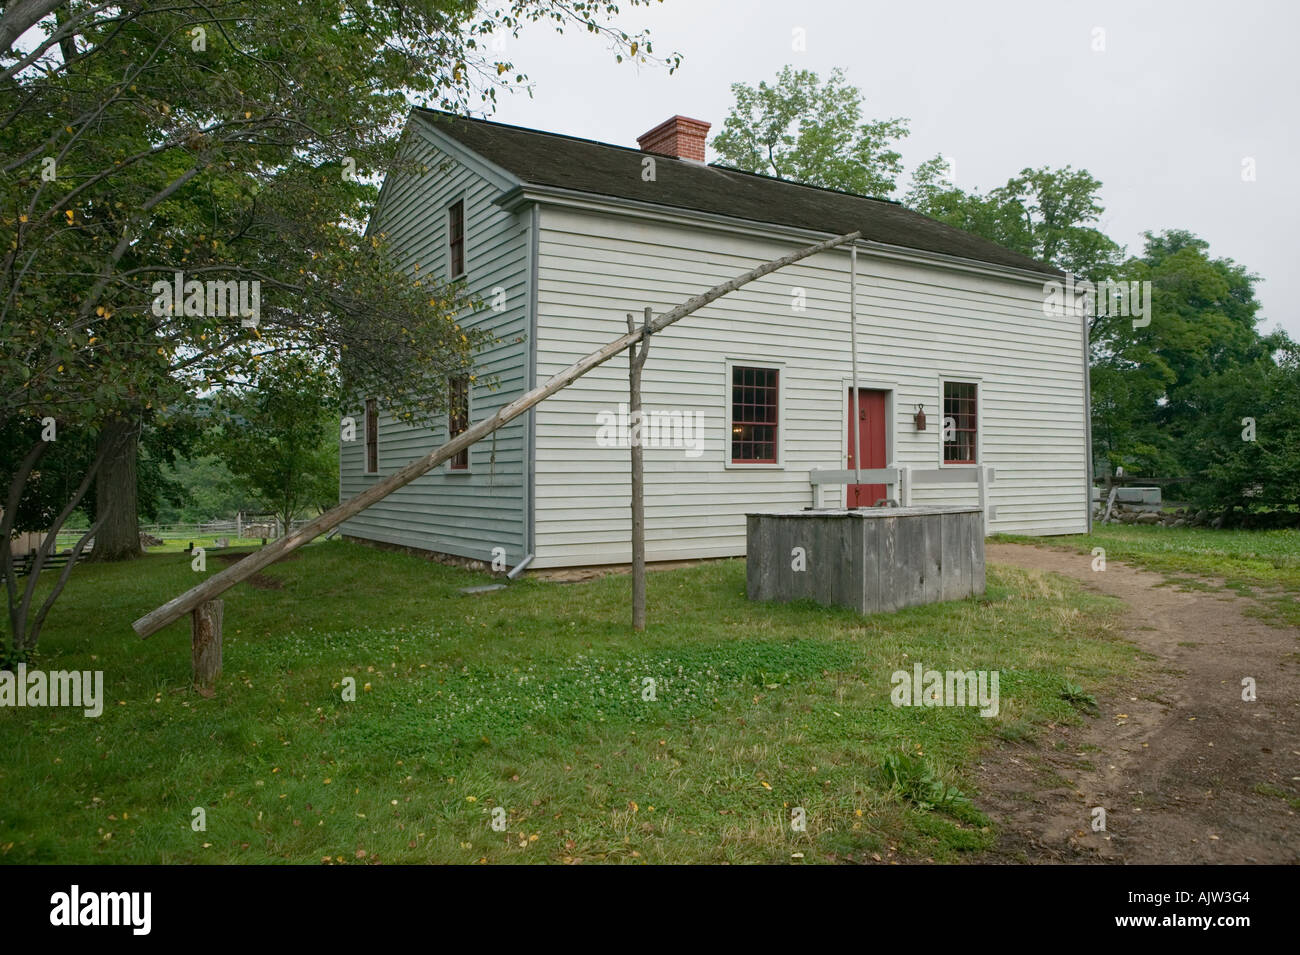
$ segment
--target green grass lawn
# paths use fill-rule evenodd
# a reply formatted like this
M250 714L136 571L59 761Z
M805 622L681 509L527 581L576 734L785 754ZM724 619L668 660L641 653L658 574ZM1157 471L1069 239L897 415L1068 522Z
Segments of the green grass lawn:
M1204 577L1222 581L1221 587L1258 600L1251 613L1276 624L1300 627L1300 530L1217 530L1205 528L1171 528L1135 525L1095 525L1093 534L1055 537L1045 543L1090 554L1097 547L1105 548L1107 560L1121 561L1166 574L1173 583L1198 588L1208 587ZM1030 541L1034 539L1000 535L997 540Z
M210 553L220 552L226 550L217 546L217 540L222 539L228 540L228 550L256 548L262 544L261 539L249 538L236 538L232 535L213 535L172 537L162 538L163 543L145 548L146 553L151 554L184 552L192 542L196 547L201 547Z
M619 575L572 585L523 579L501 591L469 597L457 591L488 577L335 540L315 543L264 572L280 589L236 588L225 596L225 674L211 699L190 690L188 621L141 642L129 621L196 582L187 555L167 552L122 565L80 565L50 620L34 668L104 670L106 706L97 720L70 709L0 709L0 859L7 862L124 863L263 862L763 862L974 858L995 839L990 822L943 786L971 792L967 772L996 738L1024 739L1044 722L1080 720L1074 683L1090 694L1144 664L1135 650L1110 632L1117 604L1062 580L995 567L985 597L869 617L808 605L758 605L745 600L743 560L650 574L648 631L635 635L627 625L630 579ZM933 669L1001 670L1001 712L989 719L968 708L896 708L890 704L891 674L919 662ZM191 828L194 808L206 811L206 832ZM356 679L356 702L341 699L347 677ZM796 807L806 814L806 832L790 826ZM655 700L644 699L647 677L655 681ZM208 573L225 565L209 556Z

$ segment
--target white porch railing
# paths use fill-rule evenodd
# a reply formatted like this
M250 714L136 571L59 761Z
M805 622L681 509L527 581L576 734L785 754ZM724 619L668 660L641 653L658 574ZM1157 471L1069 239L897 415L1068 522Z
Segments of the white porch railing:
M979 505L984 514L986 534L991 520L996 519L996 507L988 503L988 490L995 478L995 468L982 466L924 469L901 465L888 468L852 470L811 469L809 473L813 508L820 507L819 488L826 486L849 486L857 483L887 485L888 497L872 504L892 503L898 506L909 506L913 487L940 485L976 485Z

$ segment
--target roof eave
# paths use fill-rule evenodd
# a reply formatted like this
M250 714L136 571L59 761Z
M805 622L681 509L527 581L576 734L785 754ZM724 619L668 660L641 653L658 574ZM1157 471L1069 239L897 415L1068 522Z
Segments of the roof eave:
M534 203L594 207L604 207L610 211L658 218L675 217L726 227L751 234L757 230L775 236L819 241L837 233L830 231L824 232L665 204L526 182L503 193L494 202L510 213ZM1048 279L1065 279L1065 272L1046 266L1030 269L860 238L856 244L860 249L892 258L901 258L937 266L995 275L1016 280L1042 282Z

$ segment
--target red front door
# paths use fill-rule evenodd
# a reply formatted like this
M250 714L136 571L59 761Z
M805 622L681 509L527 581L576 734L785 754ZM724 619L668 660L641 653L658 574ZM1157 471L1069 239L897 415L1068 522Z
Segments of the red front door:
M848 389L848 437L847 468L854 469L853 423L857 421L862 469L884 468L886 464L886 392L859 388L856 402L853 389ZM847 499L846 504L847 508L870 507L887 496L887 487L883 484L850 484L847 488Z

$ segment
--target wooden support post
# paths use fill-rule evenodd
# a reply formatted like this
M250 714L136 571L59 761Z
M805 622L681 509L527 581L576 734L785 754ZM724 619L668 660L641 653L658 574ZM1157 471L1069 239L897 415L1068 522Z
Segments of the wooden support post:
M1102 521L1103 525L1111 522L1112 511L1116 500L1119 486L1112 486L1107 496L1104 515Z
M632 565L632 622L634 631L644 631L646 623L646 582L644 504L643 431L641 385L643 367L647 357L651 332L651 308L646 306L644 312L644 333L639 346L635 343L629 347L629 402L632 524L631 533ZM628 333L636 332L633 314L627 313Z
M192 612L192 672L194 685L201 688L211 688L222 671L222 635L223 601L219 599L212 599L198 605Z

